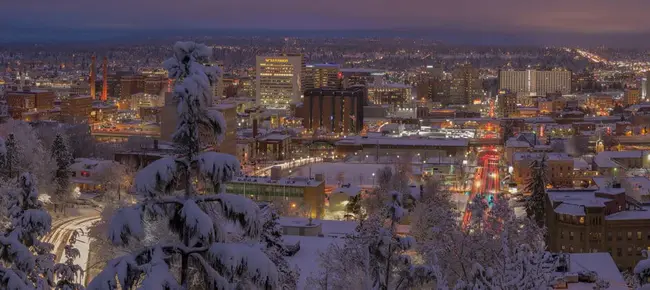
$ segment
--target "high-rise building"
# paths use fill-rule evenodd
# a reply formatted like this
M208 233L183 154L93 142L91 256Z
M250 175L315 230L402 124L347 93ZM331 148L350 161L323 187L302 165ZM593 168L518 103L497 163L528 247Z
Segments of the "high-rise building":
M520 94L520 93L532 95L545 95L548 93L552 93L559 92L563 94L567 94L571 93L571 81L572 77L570 71L564 70L538 71L540 70L503 70L499 72L499 90L508 90L513 93Z
M290 104L298 102L301 95L301 79L302 65L304 60L302 56L298 55L292 56L256 56L256 101L258 105L270 108L288 109Z
M449 96L450 82L444 79L444 72L441 66L427 65L425 70L421 73L417 79L417 98L442 103L445 98Z
M318 88L323 88L340 89L342 85L342 80L343 76L340 70L340 66L337 64L310 64L305 67L305 74L302 79L302 91Z
M483 96L482 82L479 78L479 73L478 69L472 67L471 64L465 64L456 68L452 73L452 78L450 88L450 97L443 99L443 104L447 105L450 104L455 104L466 105L471 103L475 98L479 98Z
M90 96L93 98L97 97L96 96L96 57L94 54L92 57L92 61L90 71L89 86L90 84Z
M72 124L89 123L90 114L93 108L93 102L94 98L89 95L78 95L74 96L71 96L65 99L61 100L61 117L63 122Z
M627 106L633 105L639 103L641 99L641 89L635 88L629 88L631 89L626 89L624 93L623 100L624 105Z
M228 104L222 103L214 105L214 109L215 109L221 112L224 118L226 125L224 137L221 143L217 147L219 151L225 153L237 156L236 155L237 143L237 108L235 104Z
M510 92L505 91L501 91L497 97L497 111L498 117L506 117L504 118L511 117L516 112L517 108L517 95Z
M412 98L412 87L409 85L393 83L376 83L368 85L368 100L373 103L377 105L404 105L410 102Z
M303 118L303 126L314 132L318 130L322 130L327 133L338 133L342 134L359 133L363 127L363 111L364 101L367 97L367 89L362 86L356 86L346 89L311 89L305 91L302 107L296 109L300 111L297 115Z
M369 85L375 83L380 83L386 80L386 72L378 69L358 68L342 68L340 70L343 80L343 88L348 88L355 85Z
M645 101L645 100L649 98L650 84L649 85L650 79L650 71L646 71L643 75L642 79L641 80L641 99Z
M217 66L221 72L221 76L217 79L217 83L214 86L214 96L216 101L218 101L222 98L224 97L224 83L223 79L225 75L225 71L223 62L219 61L220 62L216 62L215 66Z
M144 83L144 92L145 94L154 95L160 95L166 88L167 83L167 79L165 75L155 74L151 75L149 75L145 76Z

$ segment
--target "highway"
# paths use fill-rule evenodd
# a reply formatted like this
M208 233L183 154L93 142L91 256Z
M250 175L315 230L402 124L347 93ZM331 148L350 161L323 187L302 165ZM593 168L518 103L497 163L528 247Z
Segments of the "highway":
M478 156L477 166L471 191L468 200L468 204L465 208L462 221L462 226L465 230L469 225L472 215L469 204L476 195L480 194L487 198L490 206L492 205L493 201L501 190L500 185L499 166L498 168L499 156L497 150L493 147L483 147Z

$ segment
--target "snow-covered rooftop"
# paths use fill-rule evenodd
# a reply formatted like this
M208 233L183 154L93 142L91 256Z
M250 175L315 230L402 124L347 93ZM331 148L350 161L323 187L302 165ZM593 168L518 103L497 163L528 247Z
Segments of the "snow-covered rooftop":
M613 259L609 253L574 253L570 255L569 271L575 273L592 271L596 273L600 279L602 279L610 283L610 287L607 289L628 289L621 273L615 263ZM594 285L591 283L570 283L568 289L573 290L594 289Z
M607 220L639 220L650 219L650 207L644 207L643 210L631 210L623 211L609 215L604 218Z
M636 150L634 151L604 151L600 153L595 156L593 162L600 168L609 168L620 167L620 165L614 160L618 159L642 158L644 151Z
M362 190L362 188L357 186L349 185L351 186L342 186L337 188L332 191L333 194L337 193L344 194L348 195L349 197L353 197L359 194Z
M355 232L358 223L354 221L321 220L318 219L314 219L310 222L313 224L320 224L324 236L337 237L342 237ZM281 217L279 220L280 225L287 226L294 226L307 225L309 222L308 218L294 217Z
M587 162L582 158L574 158L574 170L590 170L591 168Z
M461 138L454 139L450 138L442 139L416 138L398 138L384 137L364 138L361 136L356 136L351 138L345 138L337 142L336 145L383 145L406 146L429 146L452 147L467 147L469 144L469 139Z
M559 214L565 214L575 216L584 216L585 214L584 207L579 205L569 204L571 203L562 203L555 208L554 211Z
M598 197L595 196L595 189L556 189L554 190L548 190L547 194L551 202L555 202L568 203L574 205L592 207L604 207L606 202L610 201L610 199Z
M546 155L547 160L559 161L562 160L573 160L568 154L564 153L541 153L519 152L515 152L513 156L513 159L518 161L525 160L532 160L534 159L541 160L544 155Z
M235 183L259 184L276 185L303 187L315 187L319 186L323 182L312 179L305 177L296 177L282 178L275 180L272 179L268 176L242 176L234 178L230 183Z
M527 148L531 147L529 143L525 141L520 141L513 137L513 138L508 139L506 143L506 147L521 148Z

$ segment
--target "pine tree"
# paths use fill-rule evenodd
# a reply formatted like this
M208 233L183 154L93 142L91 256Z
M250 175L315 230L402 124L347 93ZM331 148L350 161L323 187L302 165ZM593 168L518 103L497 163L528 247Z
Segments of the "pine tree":
M548 182L546 175L546 156L544 155L541 160L535 160L530 164L531 174L526 187L526 191L530 192L531 194L526 203L526 213L528 217L532 219L541 227L544 225L545 213L546 185Z
M119 286L123 289L188 289L190 268L196 269L210 289L249 288L251 283L262 288L277 289L278 277L276 266L259 248L247 244L226 242L227 229L213 216L218 215L234 223L244 237L258 241L261 230L260 209L254 202L242 196L222 193L224 183L232 179L239 172L240 166L235 156L213 152L201 152L199 132L210 132L220 140L226 127L223 117L218 111L206 109L211 103L211 88L217 78L216 69L204 66L213 52L209 47L191 42L177 42L173 48L174 56L165 62L170 78L176 79L174 97L178 102L178 128L172 136L178 155L157 160L137 173L134 184L140 201L135 205L118 210L111 220L108 238L115 244L120 245L144 238L144 225L147 220L167 221L176 239L172 242L156 244L110 261L107 266L87 287L92 290L113 290ZM205 185L200 192L193 181L196 177ZM179 267L178 275L172 274L172 266ZM175 188L183 188L180 192Z
M52 158L56 161L57 167L54 178L56 187L55 194L59 201L65 201L69 199L71 192L71 185L70 181L69 168L72 163L72 158L65 140L61 134L57 134L53 142L51 149Z
M269 258L277 267L279 276L278 287L280 289L286 290L297 289L297 284L299 277L299 273L298 269L292 269L285 257L294 254L296 250L299 250L300 243L298 244L292 249L288 249L283 240L282 227L279 223L279 217L274 209L270 205L263 208L264 223L262 227L261 239L264 246L263 250Z
M647 250L642 250L642 256L645 258L639 261L633 270L634 276L633 284L641 289L643 287L647 287L647 285L650 285L650 256Z
M64 248L64 254L66 259L64 263L56 264L53 269L54 274L57 280L55 290L82 290L84 289L83 285L77 282L83 277L84 271L80 266L74 263L75 259L80 256L80 251L73 246L77 242L77 238L80 233L79 231L73 231L68 243Z
M14 134L9 134L5 142L5 156L3 159L2 168L4 168L2 173L5 177L10 178L14 178L17 170L18 162L18 158L19 154L16 141Z
M11 224L0 237L0 285L2 289L16 290L29 289L43 289L53 285L52 272L54 256L50 253L53 247L51 244L41 242L41 238L51 230L51 216L42 208L42 204L38 199L38 193L31 175L27 173L19 176L19 188L7 193L10 197L8 206Z

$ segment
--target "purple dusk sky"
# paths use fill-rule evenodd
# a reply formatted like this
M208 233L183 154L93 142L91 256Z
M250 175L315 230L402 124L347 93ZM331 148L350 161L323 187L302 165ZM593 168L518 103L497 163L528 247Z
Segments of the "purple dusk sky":
M22 25L42 25L58 27L99 28L166 28L173 27L196 28L343 29L408 28L442 28L498 31L505 32L532 31L593 33L640 32L650 32L650 0L443 0L233 0L106 0L102 1L84 0L5 0L0 8L0 21Z

